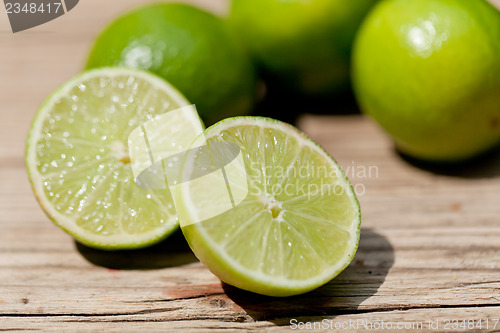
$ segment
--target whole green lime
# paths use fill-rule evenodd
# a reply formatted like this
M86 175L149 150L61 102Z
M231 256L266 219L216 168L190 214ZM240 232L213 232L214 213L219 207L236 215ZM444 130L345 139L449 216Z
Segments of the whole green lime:
M349 87L350 51L355 34L362 20L376 0L357 0L353 1L339 0L233 0L230 20L238 30L267 77L269 84L311 96L323 96L344 90Z
M353 78L356 95L364 112L372 116L394 139L399 150L416 158L434 161L453 161L466 159L490 149L500 141L500 13L485 0L388 0L381 3L372 11L363 24L356 39L353 54Z
M247 114L251 109L255 100L256 75L251 58L226 22L211 14L191 6L182 4L156 4L137 9L115 20L98 37L88 58L87 68L117 65L148 70L162 77L178 88L190 101L196 105L201 117L209 124L226 117Z

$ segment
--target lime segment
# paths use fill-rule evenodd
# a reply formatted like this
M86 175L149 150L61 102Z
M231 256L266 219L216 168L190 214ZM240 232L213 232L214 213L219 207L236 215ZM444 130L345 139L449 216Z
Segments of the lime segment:
M27 143L26 162L28 173L36 196L41 206L52 220L82 243L102 249L125 249L142 247L159 241L175 230L178 224L175 210L170 193L164 190L158 191L142 188L135 184L128 149L128 138L132 130L155 116L190 104L178 91L163 80L142 71L117 68L104 68L83 73L65 84L49 97L38 111L32 126Z
M265 118L242 117L226 119L209 128L196 140L205 140L209 144L216 142L234 143L241 148L241 155L246 169L248 193L244 200L233 208L199 223L193 223L198 219L197 212L203 204L214 205L214 201L202 200L207 194L207 189L196 182L185 182L176 194L176 204L183 232L196 255L215 274L225 282L240 288L262 294L276 296L289 296L309 291L329 281L341 272L353 258L359 242L360 208L352 187L337 163L316 144L292 126ZM217 190L222 195L225 189L220 186ZM215 186L209 192L212 196Z

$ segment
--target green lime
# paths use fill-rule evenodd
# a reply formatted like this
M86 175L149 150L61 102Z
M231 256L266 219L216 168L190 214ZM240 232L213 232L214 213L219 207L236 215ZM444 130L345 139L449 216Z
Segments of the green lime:
M272 296L288 296L307 292L324 284L339 274L353 258L358 245L360 228L360 208L352 187L337 163L315 143L291 125L267 118L249 117L237 117L224 120L209 128L193 142L193 146L204 144L228 143L239 146L246 173L247 187L240 182L228 182L233 194L243 187L248 191L246 197L233 208L204 220L199 218L200 213L215 211L213 205L223 206L221 198L228 195L226 186L211 186L209 192L204 181L191 181L182 183L174 195L182 231L195 254L208 268L224 282L249 291ZM226 170L227 178L231 179L231 172ZM184 166L185 172L194 171Z
M267 75L271 85L280 85L307 95L326 95L346 89L349 83L350 51L355 34L363 18L377 0L358 0L354 1L336 0L233 0L230 20L236 27L256 59Z
M175 88L162 79L143 71L115 68L104 68L86 72L74 78L57 89L41 106L32 124L27 143L26 154L26 165L33 190L43 210L57 225L86 245L107 250L138 248L158 242L178 228L178 221L170 192L150 190L139 187L134 181L128 148L128 138L133 129L155 116L190 104ZM203 130L198 116L192 119L180 119L176 125L192 131ZM177 140L177 144L189 147L190 143Z
M500 13L485 0L388 0L380 3L371 13L363 24L356 41L353 56L353 78L356 94L363 110L377 121L393 138L401 151L416 158L434 161L453 161L465 159L486 151L500 142Z
M250 57L238 39L228 27L226 22L211 14L196 8L182 4L156 4L137 9L116 19L98 37L88 58L87 68L117 65L148 70L162 77L179 89L192 103L196 104L202 118L209 124L230 116L248 114L254 104L255 98L256 75Z

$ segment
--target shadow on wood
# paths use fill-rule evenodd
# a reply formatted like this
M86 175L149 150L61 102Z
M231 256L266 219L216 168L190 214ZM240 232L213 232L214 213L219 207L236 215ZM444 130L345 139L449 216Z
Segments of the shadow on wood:
M113 269L156 269L186 265L198 261L190 249L183 236L181 231L177 230L175 233L160 243L153 246L138 250L104 251L91 248L75 241L76 248L86 260L95 265Z
M398 155L406 162L411 165L432 173L440 175L455 177L475 179L500 177L500 147L497 147L472 159L454 163L447 163L429 162L420 160L407 155L395 149Z
M353 93L349 90L330 97L312 98L299 95L284 91L276 91L268 93L256 108L252 115L269 117L277 119L291 124L295 124L297 119L300 115L305 113L321 115L342 115L359 114L360 112Z
M314 321L318 318L306 318L317 316L328 316L362 312L361 303L375 294L384 281L387 274L394 262L394 249L385 237L369 229L362 229L359 249L352 263L336 278L322 287L306 294L284 298L277 298L264 296L244 291L223 283L223 288L227 296L246 312L254 321L266 320L271 321L278 325L289 325L292 318L300 319L300 321Z

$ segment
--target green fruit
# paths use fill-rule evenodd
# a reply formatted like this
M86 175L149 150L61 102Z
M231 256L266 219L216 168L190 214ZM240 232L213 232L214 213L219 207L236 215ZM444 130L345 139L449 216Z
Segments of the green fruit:
M356 41L353 56L353 79L356 93L362 109L376 120L394 139L398 148L403 152L416 158L434 161L454 161L469 158L491 148L500 141L500 13L485 0L389 0L380 3L370 14L363 24Z
M195 255L216 275L225 282L246 290L270 296L290 296L310 291L326 283L339 274L352 261L358 245L360 228L360 208L355 194L348 180L338 165L323 149L292 126L269 118L249 117L237 117L224 120L207 129L192 145L227 143L236 145L240 148L246 176L243 180L247 185L248 192L234 208L199 222L199 216L207 211L213 211L213 205L222 206L222 201L213 198L229 198L226 186L210 186L207 192L207 181L182 182L173 194L182 230ZM244 187L241 181L228 183L234 196ZM231 168L227 166L226 175L231 180ZM187 165L186 171L196 173L195 169Z
M26 166L33 190L42 208L57 225L86 245L106 250L140 248L159 242L178 228L178 221L172 198L168 191L157 191L141 188L135 183L127 147L129 135L134 129L153 117L190 104L179 92L165 81L149 73L136 70L117 68L103 68L86 72L74 78L57 89L41 106L32 124L26 148ZM194 114L191 118L180 119L173 126L180 127L189 132L199 132L203 129L198 116ZM188 148L192 140L185 141L181 135L174 140L178 146Z
M187 5L179 4L156 4L137 9L117 19L99 35L88 58L87 68L117 65L148 70L164 78L178 88L189 100L195 104L202 118L209 124L228 116L248 114L254 104L255 96L256 77L250 57L224 21L211 14Z
M236 27L259 63L269 77L271 84L276 83L307 95L324 95L337 92L348 87L350 52L353 39L362 20L376 0L357 0L353 1L339 0L232 0L231 21Z

